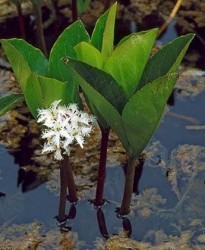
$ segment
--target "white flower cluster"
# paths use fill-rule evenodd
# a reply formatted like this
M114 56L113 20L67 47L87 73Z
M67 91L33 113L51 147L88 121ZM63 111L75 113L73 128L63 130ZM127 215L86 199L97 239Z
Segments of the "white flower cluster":
M46 127L42 135L42 138L47 140L43 148L42 153L54 152L54 158L58 160L63 160L62 153L65 154L70 155L70 149L69 145L75 142L77 142L83 149L84 137L89 135L96 120L95 117L84 112L79 110L77 104L71 104L68 106L60 106L59 104L61 100L54 101L48 109L38 109L38 118L37 122L42 124Z

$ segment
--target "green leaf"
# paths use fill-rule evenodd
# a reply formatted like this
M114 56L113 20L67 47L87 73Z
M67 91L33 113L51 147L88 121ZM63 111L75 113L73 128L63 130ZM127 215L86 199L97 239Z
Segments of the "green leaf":
M67 57L68 58L63 58L64 62L68 63L75 71L78 75L79 75L87 82L98 92L116 109L121 113L128 99L126 97L123 91L123 90L110 75L96 68L82 62L78 61L72 59Z
M147 33L147 31L139 31L141 32L133 33L132 33L124 37L118 42L117 46L119 46L124 42L129 39L129 38L135 34L139 34L138 35Z
M176 72L191 42L195 35L191 34L187 34L189 35L182 36L177 38L166 45L150 58L146 66L140 81L138 88L139 89L146 84L152 81L157 78L165 75L168 73Z
M94 47L100 51L102 50L103 35L104 33L106 23L109 12L109 10L107 10L104 14L100 16L95 25L94 29L92 33L90 42Z
M97 21L91 37L91 44L96 47L100 52L101 50L103 58L105 58L109 57L113 50L114 38L114 33L115 19L117 3L116 3L102 15L100 17Z
M103 96L99 93L86 81L81 77L73 67L69 59L68 61L67 59L66 63L69 68L73 71L73 73L78 81L79 84L89 100L112 128L117 134L126 150L130 151L129 150L127 139L125 135L121 117L119 113Z
M103 70L112 75L113 77L124 90L128 98L132 96L136 90L146 64L148 59L156 37L157 33L157 29L153 29L145 33L139 33L134 34L126 39L118 46L116 48L106 62L104 66Z
M24 99L24 98L23 94L12 94L10 95L4 96L0 98L0 116L1 116L7 112L8 111L14 108L15 108L15 107L18 103L23 101Z
M32 73L28 79L25 90L25 99L28 106L32 114L36 119L37 115L37 110L40 108L48 108L54 100L62 100L61 104L68 104L72 102L73 102L72 95L69 85L67 82L62 82L52 78L49 78L37 75L33 73Z
M82 42L78 44L74 47L74 49L77 55L77 59L81 61L99 69L103 68L102 67L103 62L101 54L94 46L90 44L85 42Z
M76 58L76 53L74 49L74 46L83 41L89 41L89 36L82 22L80 21L76 21L71 25L63 31L63 32L58 38L51 50L49 60L49 65L48 72L49 77L57 79L61 81L68 81L73 84L74 80L71 73L65 65L60 59L66 56L69 56L73 58Z
M113 51L114 41L114 36L115 18L116 14L117 2L107 11L109 11L103 35L102 48L101 52L103 57L106 58L107 58L110 56Z
M129 101L126 105L123 111L122 115L122 119L124 126L126 135L128 139L130 146L132 149L132 156L138 157L145 147L149 141L151 137L155 131L159 123L168 99L171 93L176 82L178 76L175 72L166 76L161 77L146 85L138 91L136 93Z
M48 63L46 58L40 50L27 43L27 42L21 39L17 39L16 38L12 39L2 39L1 42L5 52L11 65L17 79L23 92L24 92L26 83L29 76L31 72L35 72L38 74L42 75L46 75L47 71L47 67Z

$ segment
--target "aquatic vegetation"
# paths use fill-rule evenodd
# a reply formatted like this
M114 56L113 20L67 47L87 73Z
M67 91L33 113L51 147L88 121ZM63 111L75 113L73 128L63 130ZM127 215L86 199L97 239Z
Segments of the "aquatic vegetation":
M123 199L120 211L121 214L127 214L129 210L133 185L136 160L147 144L157 127L168 99L172 91L178 77L177 71L180 63L193 37L192 33L178 38L166 45L155 54L150 57L150 54L157 35L157 29L131 34L121 40L114 49L113 38L114 40L114 26L116 6L114 4L110 9L110 13L106 12L98 21L91 37L90 43L86 42L82 42L75 46L75 50L77 54L77 60L69 57L63 59L66 64L76 77L88 100L91 107L91 111L98 117L98 121L106 121L117 134L127 153L128 159L128 164Z
M53 105L50 110L56 110L60 99L63 107L68 107L72 103L76 103L81 107L82 103L78 89L82 88L86 102L92 114L96 116L102 133L101 150L95 205L102 205L108 140L110 128L114 130L126 151L128 162L126 172L125 185L122 202L119 212L122 215L129 213L137 160L157 128L163 113L164 109L178 77L178 68L193 38L193 34L189 34L176 39L166 45L153 55L152 50L159 30L155 29L131 34L125 37L114 47L114 35L116 8L118 4L115 4L99 18L90 38L81 21L77 21L64 30L52 48L48 60L42 52L21 39L2 39L1 42L21 88L22 94L14 94L2 98L0 104L2 114L12 108L24 98L33 116L45 125L56 125L53 121L48 123L44 120L48 118L49 106ZM69 160L65 154L62 160L60 149L69 154L68 145L75 140L82 146L83 142L82 135L90 132L90 127L75 136L68 135L69 125L65 130L64 122L68 123L68 114L61 120L63 127L45 131L42 138L50 140L49 144L45 144L44 151L57 151L55 158L61 159L61 179L62 207L65 207L66 185L70 191L70 201L77 201L76 189ZM61 220L65 212L60 208ZM93 123L90 119L87 124ZM59 141L63 138L63 144Z

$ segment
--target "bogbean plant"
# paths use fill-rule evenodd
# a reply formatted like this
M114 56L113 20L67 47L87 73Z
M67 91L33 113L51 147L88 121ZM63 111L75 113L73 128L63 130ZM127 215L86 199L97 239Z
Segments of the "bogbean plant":
M64 30L52 48L48 60L40 51L21 39L2 39L1 42L7 56L22 90L22 94L13 94L2 98L0 104L1 114L12 108L24 98L31 112L35 118L39 118L38 113L47 110L57 109L60 104L63 110L68 110L71 103L77 103L81 107L81 101L79 95L79 85L82 90L88 106L92 114L96 117L102 133L101 149L95 205L103 205L103 191L105 176L106 155L110 128L114 130L126 151L128 162L126 171L124 192L119 212L122 215L129 213L136 165L136 161L154 133L159 123L167 101L175 85L178 75L178 68L193 38L192 34L179 37L166 45L153 55L152 49L155 42L158 30L154 29L137 33L133 33L125 37L114 47L114 29L117 3L110 8L97 21L91 37L87 33L81 21L77 21ZM58 127L49 134L48 129L44 134L44 139L55 137L56 131L63 130L58 135L58 144L54 147L59 149L61 142L65 147L59 154L64 157L61 166L65 166L68 157L60 154L67 153L66 149L69 130L69 115L64 114L63 118L57 118L53 120L63 119L64 123L63 129ZM71 137L80 144L83 143L83 132L80 138ZM87 127L93 123L93 118L90 118ZM74 187L74 195L73 202L77 199ZM67 178L73 174L67 172ZM49 126L53 126L54 122L51 122ZM46 121L44 117L43 121L45 126ZM48 147L52 144L48 141ZM44 146L44 151L48 151ZM69 187L73 191L73 186Z

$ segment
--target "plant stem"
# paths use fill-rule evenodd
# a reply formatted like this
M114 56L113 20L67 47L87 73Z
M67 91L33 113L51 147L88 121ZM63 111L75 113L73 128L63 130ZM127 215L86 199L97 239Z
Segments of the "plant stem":
M37 35L37 38L39 47L46 56L48 55L46 46L44 34L43 28L42 15L41 6L42 5L33 3L33 10L35 14L36 18Z
M95 201L94 202L95 206L100 206L104 203L103 196L104 190L104 186L106 175L106 166L107 152L108 142L109 138L110 128L106 128L106 129L101 128L101 141L100 152L100 156L98 172L97 184Z
M65 155L63 160L62 161L62 166L66 169L65 172L67 180L67 186L69 194L68 199L71 203L77 202L78 198L77 199L77 194L76 185L75 185L73 173L71 163L70 165L69 157L66 155Z
M123 197L121 205L119 212L120 215L125 215L129 213L130 211L130 205L132 196L133 188L134 179L135 173L135 169L136 159L133 157L129 157L128 159L128 163L126 171L125 184L124 190Z
M25 39L26 35L25 34L25 28L24 17L22 12L21 3L19 2L17 2L16 5L18 15L18 19L19 23L20 34L23 39Z
M73 22L77 20L78 18L77 2L77 1L78 0L72 0L72 18Z
M59 208L58 217L58 221L61 222L66 220L65 210L66 204L67 192L67 188L68 184L67 183L66 168L65 164L61 164L60 167L60 195Z

